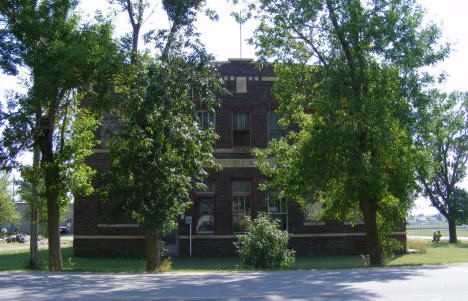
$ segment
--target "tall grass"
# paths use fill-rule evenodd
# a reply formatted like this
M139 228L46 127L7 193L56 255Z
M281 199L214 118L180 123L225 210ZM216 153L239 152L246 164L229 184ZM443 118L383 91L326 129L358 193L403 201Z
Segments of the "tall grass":
M412 249L419 250L421 254L422 253L427 253L427 242L423 240L419 239L408 239L407 242L407 249Z

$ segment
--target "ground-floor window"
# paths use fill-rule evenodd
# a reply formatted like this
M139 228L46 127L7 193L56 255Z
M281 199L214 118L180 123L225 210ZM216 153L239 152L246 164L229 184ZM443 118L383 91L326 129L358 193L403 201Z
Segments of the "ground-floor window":
M273 218L278 219L283 230L288 231L288 204L285 200L281 199L268 199L268 211L272 217Z
M196 233L214 233L214 208L215 198L214 183L210 182L206 183L207 188L202 190L196 191L195 196L195 201L197 214L196 218L195 229Z
M323 221L318 218L318 214L322 208L322 204L319 202L315 202L317 203L308 204L306 205L306 209L304 213L304 225L325 225L324 221Z
M234 233L244 232L248 223L248 218L251 214L251 183L247 181L233 181L232 184L232 205L233 215L232 228Z

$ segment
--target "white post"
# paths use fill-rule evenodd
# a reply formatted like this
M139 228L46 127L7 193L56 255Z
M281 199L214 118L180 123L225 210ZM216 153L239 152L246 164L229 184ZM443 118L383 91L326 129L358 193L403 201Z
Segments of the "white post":
M192 255L192 222L190 222L189 227L190 227L189 242L189 251L191 257Z

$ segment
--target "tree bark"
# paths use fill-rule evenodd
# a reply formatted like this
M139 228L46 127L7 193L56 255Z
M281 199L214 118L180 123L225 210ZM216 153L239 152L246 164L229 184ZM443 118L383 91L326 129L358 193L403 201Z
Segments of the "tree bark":
M47 223L48 227L48 245L49 269L52 271L60 271L63 269L60 245L60 233L59 229L60 223L60 213L58 201L58 193L59 169L54 159L53 146L53 139L54 119L48 120L50 121L44 120L45 124L41 125L42 134L38 142L40 143L42 156L41 165L44 172L45 192L47 200L47 213L48 219Z
M138 43L139 35L141 24L135 24L137 25L133 26L132 43L131 63L133 65L135 65L137 61L138 47Z
M153 271L160 266L160 247L159 236L151 231L146 231L145 236L146 237L145 241L146 263L146 270L149 271Z
M38 185L39 179L37 175L37 171L39 167L40 161L40 152L39 148L35 145L33 156L33 172L35 175L32 182L32 190L31 211L31 224L30 247L30 256L29 267L32 269L38 269L38 223L39 219L38 206Z
M369 255L369 260L371 265L379 265L383 264L383 252L382 247L380 243L378 235L377 220L377 202L374 200L360 200L360 208L363 214L366 234L367 248Z
M449 228L449 243L457 243L456 225L456 219L454 218L448 218Z

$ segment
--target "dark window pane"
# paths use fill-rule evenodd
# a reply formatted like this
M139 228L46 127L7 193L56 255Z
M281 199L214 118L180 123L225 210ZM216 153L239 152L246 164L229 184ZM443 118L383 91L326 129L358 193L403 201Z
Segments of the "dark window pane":
M248 112L233 112L233 128L236 129L250 129L250 113Z
M251 202L250 198L251 186L250 182L244 181L236 181L232 183L232 195L233 228L233 232L242 232L244 231L248 221L248 217L250 216L251 212Z
M249 147L250 145L250 130L234 130L233 135L233 147Z
M286 214L272 214L271 217L279 221L282 230L287 231L288 229L288 215Z
M196 233L205 232L214 232L214 217L213 202L214 204L213 198L208 197L204 198L197 198L198 210L198 218L196 228Z
M207 185L205 189L197 189L196 192L199 193L214 193L215 189L215 188L214 182L207 182L203 184Z
M205 130L209 128L213 128L214 126L214 113L206 111L197 111L197 118L201 126L201 128Z
M250 193L251 191L251 187L250 182L244 181L235 181L237 182L232 182L232 189L233 195L237 194L238 193Z
M233 147L250 147L250 112L233 112Z
M285 136L285 130L282 126L278 124L279 116L279 115L274 112L268 112L268 132L269 130L268 136L269 142L273 139L279 139Z

